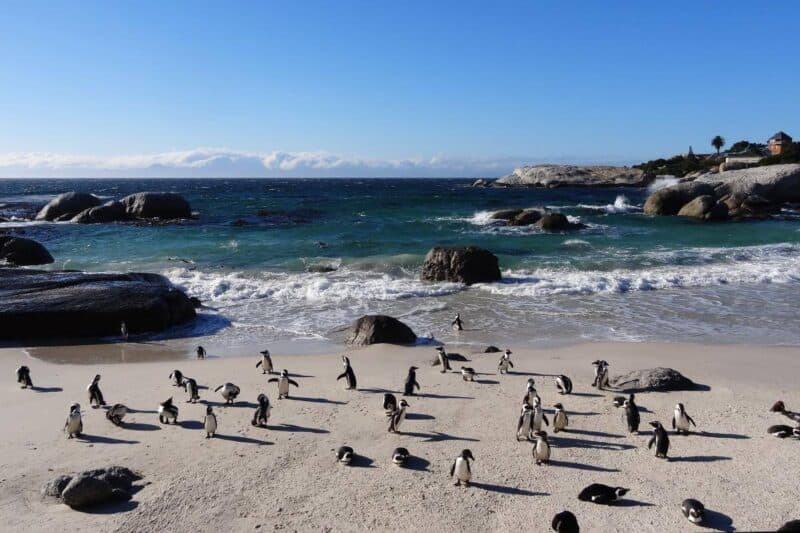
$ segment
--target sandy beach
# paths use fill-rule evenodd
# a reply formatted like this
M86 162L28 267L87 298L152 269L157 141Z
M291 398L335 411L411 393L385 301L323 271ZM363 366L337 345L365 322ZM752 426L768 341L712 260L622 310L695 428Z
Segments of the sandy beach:
M0 372L7 378L0 392L2 476L0 483L0 521L11 531L214 531L218 530L355 531L371 530L442 531L546 531L555 512L572 510L584 531L684 531L691 527L680 512L680 501L691 496L704 502L712 530L773 530L798 515L796 471L790 458L798 443L766 435L766 427L788 420L767 410L779 398L792 408L800 404L796 383L800 348L663 344L583 344L553 350L514 349L515 374L497 375L497 354L465 353L479 374L475 383L464 382L458 372L442 374L432 365L433 347L406 348L382 345L349 352L358 380L358 391L348 391L336 377L341 371L340 354L274 357L277 369L287 368L300 384L290 399L278 401L276 388L255 367L257 356L124 364L52 364L31 357L22 349L0 349ZM111 465L127 466L145 476L132 501L95 512L79 512L39 495L42 484L55 475ZM639 368L669 365L710 390L636 395L642 412L641 434L628 436L620 410L611 405L614 392L593 390L591 361L601 357L611 362L611 375ZM560 400L571 418L568 432L551 434L552 464L535 467L530 444L513 439L520 402L528 377L534 377L547 412ZM698 424L696 434L671 437L670 461L658 460L647 448L649 421L659 420L668 427L675 402L681 401ZM391 434L381 406L384 391L399 392L409 365L419 366L420 396L408 398L410 413L399 435ZM102 374L101 387L108 403L122 402L135 411L125 418L125 427L113 427L101 410L88 407L86 387L94 373ZM631 488L626 500L608 507L577 501L578 491L592 482ZM454 487L448 475L451 462L466 447L475 455L472 488ZM184 391L171 385L168 375L175 367L199 381L203 403L187 404ZM84 438L68 440L61 430L71 402L80 402L84 410ZM267 392L274 406L268 429L250 426L257 394ZM157 404L172 395L180 409L178 426L161 426L156 415ZM220 426L217 438L205 439L201 423L207 402L215 406ZM242 387L237 405L225 407L215 387L229 381ZM20 390L11 378L20 363L30 366L36 390ZM335 463L334 450L346 443L361 457L350 467ZM551 374L571 375L576 387L572 395L558 396ZM415 458L406 469L391 464L390 454L396 446L405 446ZM108 346L80 346L90 359Z

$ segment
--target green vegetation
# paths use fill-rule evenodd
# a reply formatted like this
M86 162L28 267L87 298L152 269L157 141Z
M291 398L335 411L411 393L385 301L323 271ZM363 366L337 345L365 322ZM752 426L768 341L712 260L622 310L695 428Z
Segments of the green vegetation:
M717 155L719 155L721 148L725 145L726 141L725 140L722 136L718 135L711 140L711 145L716 149Z
M715 157L700 158L691 153L684 155L678 155L668 159L662 158L645 162L639 165L633 166L647 172L663 175L673 175L678 177L682 177L693 172L703 170L707 170L719 164L719 160Z
M766 149L766 144L753 143L745 140L741 140L730 146L726 153L731 154L746 156L750 155L755 156L760 156L764 154Z
M800 143L794 142L786 148L780 155L769 156L762 159L759 163L760 166L764 166L777 164L800 163Z

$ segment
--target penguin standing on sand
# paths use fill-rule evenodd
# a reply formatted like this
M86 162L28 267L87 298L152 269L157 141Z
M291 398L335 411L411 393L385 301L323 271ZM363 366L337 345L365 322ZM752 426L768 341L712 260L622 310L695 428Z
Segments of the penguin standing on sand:
M169 377L172 381L173 386L182 386L183 384L183 377L184 379L183 373L179 370L175 369L172 373L170 373Z
M227 404L233 404L240 393L240 388L234 384L229 382L216 388L214 392L220 392L222 396L225 400Z
M626 398L625 396L615 396L613 399L613 403L614 407L618 408L623 406L625 404ZM632 392L627 399L631 399L630 400L632 404L634 401L635 396Z
M410 456L410 455L407 449L402 447L398 447L393 451L392 456L392 462L400 467L405 466Z
M640 423L640 416L638 406L634 403L633 393L630 397L623 402L626 422L629 433L634 433L638 432Z
M357 382L355 374L351 366L349 358L345 356L342 356L342 359L344 367L344 372L337 377L337 381L343 378L346 378L347 388L348 390L352 390L356 389Z
M464 381L469 381L474 382L476 373L473 367L461 366L462 377Z
M554 433L558 433L558 432L566 429L568 425L568 417L561 403L557 403L553 405L555 409L553 424L553 429Z
M694 524L698 524L702 522L704 518L704 511L705 513L704 505L699 501L695 499L687 499L682 502L681 507L682 512L687 519Z
M554 516L551 525L551 529L557 533L580 533L580 529L575 515L569 511L562 511Z
M541 401L538 397L534 400L533 407L533 412L532 427L534 432L541 431L543 421L549 427L549 421L544 412L541 406Z
M399 427L406 417L406 412L409 405L405 399L401 399L399 404L399 408L392 414L390 421L390 425L387 431L394 433L399 433Z
M571 394L573 387L571 379L565 375L558 375L554 380L555 385L559 391L560 394Z
M70 407L69 413L64 426L64 431L70 440L74 437L80 437L83 430L83 428L80 405L77 403L73 403Z
M338 462L348 465L350 464L354 456L354 451L352 447L346 446L342 446L337 450L336 454Z
M598 483L594 483L582 489L577 498L582 501L605 505L610 505L628 493L630 489L619 487L613 487Z
M196 353L197 359L205 359L206 357L206 351L204 347L200 346L199 345L196 349Z
M678 403L675 408L672 420L672 427L679 435L682 431L685 435L689 434L690 425L697 427L694 421L686 412L683 403Z
M262 357L256 365L256 368L261 367L262 371L262 374L271 374L274 372L273 368L273 364L269 350L264 350L260 352Z
M87 388L89 395L89 404L94 408L107 405L103 398L103 395L99 387L99 382L101 378L99 374L94 377L92 381Z
M508 373L508 369L514 367L513 363L511 362L510 357L512 353L509 349L506 349L501 358L498 364L498 373L501 374Z
M648 443L648 449L651 449L655 443L655 457L666 459L669 447L669 438L666 431L659 421L654 421L649 423L654 429L654 433Z
M534 399L540 399L535 386L535 382L534 378L529 378L527 381L525 397L524 397L523 401L528 404L533 405Z
M185 391L188 394L187 403L195 403L200 400L199 393L199 389L196 381L192 378L184 377L183 380L183 386Z
M594 378L592 386L596 387L601 390L608 387L609 377L608 373L608 369L609 365L607 361L603 360L596 360L591 364L595 367L594 372Z
M549 443L547 439L547 433L544 431L538 431L534 433L536 440L533 449L533 456L535 460L535 464L538 465L545 464L549 462L551 451Z
M463 329L463 321L461 320L460 313L457 313L455 317L455 318L451 324L451 327L456 331L462 331Z
M533 421L533 409L531 405L527 403L523 403L522 411L519 417L516 432L516 438L518 442L521 435L528 440L532 440L533 436L532 419Z
M204 429L206 433L206 438L210 438L214 437L217 429L217 419L215 414L214 414L212 406L208 405L206 411L206 413L203 424L204 424Z
M299 384L295 381L289 378L289 372L285 369L281 371L280 377L274 378L269 378L268 383L274 382L278 383L278 399L289 398L289 386L292 385L299 388Z
M16 375L17 381L21 386L22 389L30 388L34 387L30 375L30 368L24 365L19 367L16 371Z
M122 420L129 410L125 405L118 403L111 406L106 412L106 418L110 421L117 426L122 426Z
M415 388L419 391L420 386L416 379L416 370L419 369L415 366L410 366L404 385L404 389L403 396L415 396Z
M383 409L385 410L386 416L391 416L397 408L397 400L394 394L388 393L384 393Z
M456 478L455 486L460 486L463 481L465 487L469 487L471 476L471 469L470 460L474 461L475 460L470 449L464 449L461 453L455 460L451 467L450 472L451 478L454 477Z
M443 346L438 346L436 349L441 367L440 373L445 373L451 369L448 356Z
M179 413L178 407L173 404L173 399L171 396L169 399L159 404L158 411L159 419L160 423L164 424L168 424L171 419L175 425L177 423L178 411Z
M798 423L800 423L800 413L791 411L787 409L783 401L777 401L770 409L771 412L777 412Z
M271 406L268 397L262 393L257 397L258 406L255 411L254 416L251 422L252 426L266 427L271 413Z

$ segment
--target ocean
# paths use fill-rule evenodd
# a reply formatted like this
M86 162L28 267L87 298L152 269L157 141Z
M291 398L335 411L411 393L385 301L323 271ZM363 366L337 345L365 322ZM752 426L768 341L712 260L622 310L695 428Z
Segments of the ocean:
M97 180L37 179L33 180L0 180L0 216L14 217L0 228L16 227L45 244L57 261L49 267L93 271L148 271L161 273L204 303L199 321L165 335L213 336L214 344L276 346L286 353L322 352L341 342L344 328L361 314L382 313L401 318L420 336L450 342L551 346L590 340L629 341L685 341L715 343L800 344L800 318L796 311L800 293L800 218L742 223L700 223L675 217L647 217L640 212L648 191L628 188L586 189L473 189L467 179L241 179ZM31 207L39 207L57 194L73 189L111 199L142 190L178 192L188 199L200 218L184 224L159 226L123 224L88 225L27 222ZM503 281L472 286L418 280L425 252L436 246L482 246L499 256ZM491 211L517 207L539 207L559 211L589 226L576 232L548 234L533 228L506 228L490 220ZM457 334L448 326L457 311L465 319L466 331Z

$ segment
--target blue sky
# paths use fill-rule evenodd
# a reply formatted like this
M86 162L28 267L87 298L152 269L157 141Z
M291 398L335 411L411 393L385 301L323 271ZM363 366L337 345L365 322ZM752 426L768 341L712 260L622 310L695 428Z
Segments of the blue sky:
M800 137L796 21L800 19L800 4L743 2L414 2L350 1L304 2L4 1L0 12L0 176L131 176L502 175L518 164L542 162L634 162L687 150L705 151L712 135L721 134L731 142L741 139L764 140L779 128Z

